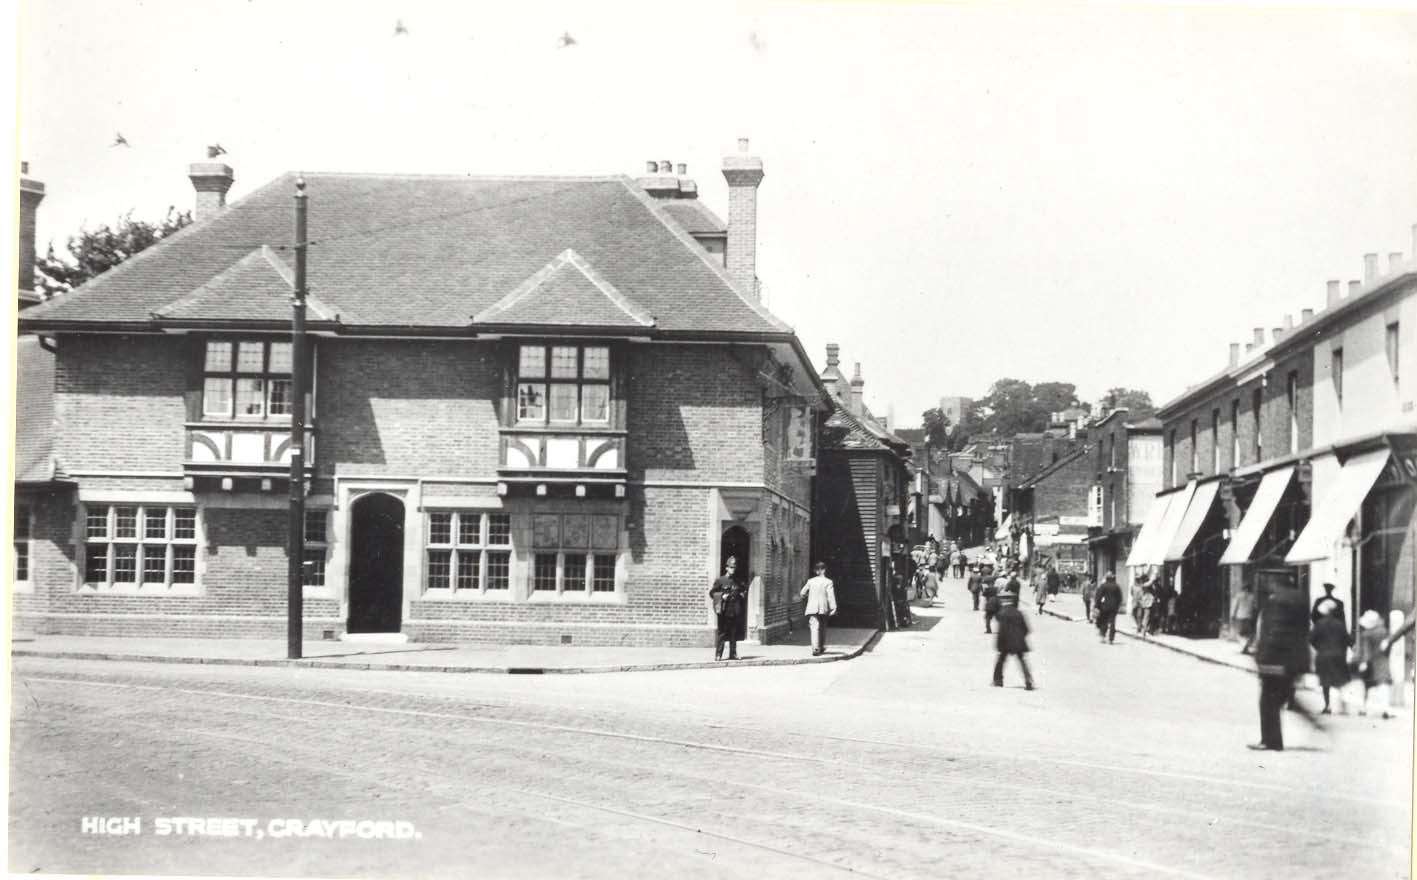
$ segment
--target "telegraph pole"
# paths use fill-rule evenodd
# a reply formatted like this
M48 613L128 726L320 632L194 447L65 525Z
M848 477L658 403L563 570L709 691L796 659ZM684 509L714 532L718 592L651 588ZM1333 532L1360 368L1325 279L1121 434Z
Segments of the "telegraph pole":
M296 179L295 210L295 275L292 302L292 406L290 436L291 463L289 479L287 655L289 659L301 659L303 643L303 564L305 505L304 473L306 360L305 317L306 305L307 199L304 179Z

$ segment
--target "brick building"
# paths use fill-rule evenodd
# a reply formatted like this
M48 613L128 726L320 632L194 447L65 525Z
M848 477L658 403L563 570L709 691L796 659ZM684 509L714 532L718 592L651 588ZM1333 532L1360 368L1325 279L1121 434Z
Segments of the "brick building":
M1011 493L1011 527L1019 557L1030 565L1044 557L1056 561L1063 568L1078 572L1086 569L1089 492L1095 477L1087 444L1079 444L1074 449L1035 473L1020 480Z
M1267 337L1258 327L1242 361L1239 345L1232 344L1227 368L1188 390L1159 411L1165 442L1162 489L1127 564L1154 567L1178 588L1183 629L1208 636L1225 631L1234 594L1248 585L1262 596L1268 583L1292 584L1320 596L1322 582L1333 582L1343 591L1350 618L1368 608L1412 613L1412 476L1403 467L1405 451L1417 440L1417 421L1404 397L1403 329L1417 300L1417 273L1393 253L1387 273L1379 273L1376 254L1366 257L1365 281L1351 281L1345 298L1337 281L1330 281L1324 311L1303 310L1297 326L1289 317Z
M758 302L754 258L760 162L743 143L725 162L730 223L696 202L697 187L663 162L645 179L310 174L304 180L309 201L310 371L304 604L306 637L363 632L398 639L570 644L709 644L714 624L706 588L730 553L750 580L749 636L768 641L787 627L792 585L805 576L811 521L812 432L824 391L794 333ZM271 637L284 632L291 374L289 335L294 175L282 176L226 207L231 167L206 161L190 168L197 197L196 223L69 294L25 311L20 325L54 348L52 455L77 488L66 503L41 503L31 516L28 544L31 591L15 600L19 624L43 633Z
M1130 554L1134 540L1161 485L1163 464L1162 443L1162 423L1153 417L1132 423L1125 408L1111 411L1092 424L1088 433L1093 447L1090 453L1095 472L1088 514L1090 530L1090 569L1099 580L1109 573L1115 574L1126 596L1130 597L1131 571L1124 564Z
M859 363L849 384L839 370L839 346L829 343L822 378L834 406L820 429L813 547L828 566L828 575L835 581L840 619L847 625L893 628L895 624L890 596L891 579L907 552L905 515L910 487L910 444L883 428L862 401L863 383Z

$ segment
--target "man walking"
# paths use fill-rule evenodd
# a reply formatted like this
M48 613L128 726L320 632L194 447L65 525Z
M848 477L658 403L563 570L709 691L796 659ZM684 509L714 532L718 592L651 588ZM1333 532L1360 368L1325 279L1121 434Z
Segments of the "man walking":
M725 641L729 647L729 660L737 660L737 641L746 638L746 620L742 601L744 592L735 578L736 560L732 555L726 559L724 575L715 580L710 590L716 622L715 661L722 660Z
M1081 595L1085 610L1086 622L1093 623L1093 611L1092 607L1096 590L1096 586L1094 580L1090 575L1084 578Z
M1254 648L1255 634L1256 602L1253 589L1250 584L1245 584L1235 598L1232 611L1236 633L1244 642L1241 650L1241 654L1250 654Z
M826 575L826 563L820 560L815 563L815 576L809 579L801 589L799 595L806 600L804 612L808 618L813 656L818 656L824 653L828 618L836 613L837 608L833 582Z
M1097 616L1096 620L1100 641L1111 643L1115 642L1116 618L1121 606L1123 597L1121 588L1116 582L1114 573L1109 572L1097 592L1096 599Z
M1003 687L1003 671L1006 659L1010 655L1016 656L1023 673L1026 690L1034 690L1034 684L1032 676L1024 655L1028 652L1027 638L1029 627L1017 604L1006 595L1002 597L1002 606L997 616L999 628L996 640L997 656L993 674L993 686Z
M977 567L972 570L967 583L967 589L972 594L973 608L974 612L980 610L980 596L983 589L983 576Z
M1256 750L1284 750L1280 710L1288 703L1314 726L1319 727L1318 720L1293 698L1295 680L1309 670L1309 659L1307 603L1298 589L1275 585L1268 594L1262 614L1256 661L1261 680L1259 704L1261 740L1247 747Z
M951 558L953 565L955 578L960 578L964 576L965 558L963 552L956 548L952 552Z
M992 633L992 622L1000 609L1000 603L998 581L992 576L992 572L989 567L985 566L984 572L981 576L983 585L982 590L984 598L984 620L986 633Z

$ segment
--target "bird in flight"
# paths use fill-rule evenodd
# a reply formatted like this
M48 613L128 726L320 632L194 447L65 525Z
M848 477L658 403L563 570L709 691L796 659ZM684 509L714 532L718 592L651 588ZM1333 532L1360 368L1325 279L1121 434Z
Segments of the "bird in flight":
M218 143L207 146L207 153L209 158L215 158L228 152L223 146Z
M114 142L109 146L114 147L120 146L129 147L131 146L127 139L120 132L116 132Z
M394 31L394 36L407 35L410 33L404 24L401 19L397 19L395 24Z
M566 48L577 45L577 40L570 35L569 32L565 32L557 39L557 48Z

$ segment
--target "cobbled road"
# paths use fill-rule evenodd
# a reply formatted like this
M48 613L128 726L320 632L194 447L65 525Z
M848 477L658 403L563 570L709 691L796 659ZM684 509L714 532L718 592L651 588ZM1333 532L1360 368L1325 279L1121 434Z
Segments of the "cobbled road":
M851 662L806 666L533 677L115 663L17 658L13 664L9 868L14 872L414 877L936 878L954 876L1251 878L1338 875L1369 878L1408 877L1413 732L1409 721L1336 716L1320 732L1287 713L1285 753L1249 752L1244 746L1258 737L1255 678L1136 642L1102 645L1087 625L1028 615L1038 689L1027 693L1011 664L1005 688L991 688L992 646L959 583L949 582L943 608L920 609L915 630L884 635L872 651ZM317 820L411 822L408 840L289 835ZM157 834L158 818L250 818L251 835ZM85 833L84 817L138 817L141 834Z

